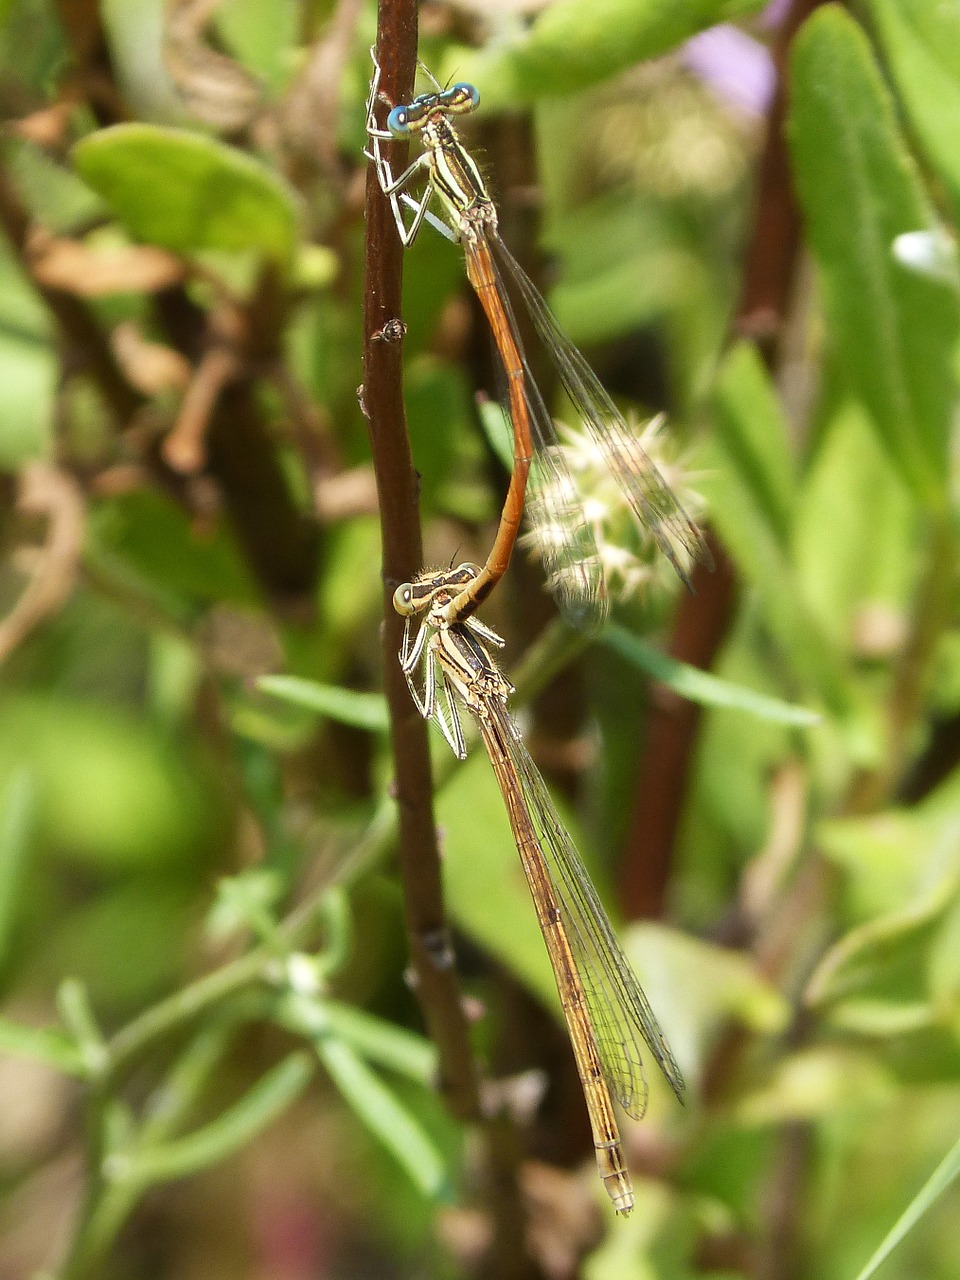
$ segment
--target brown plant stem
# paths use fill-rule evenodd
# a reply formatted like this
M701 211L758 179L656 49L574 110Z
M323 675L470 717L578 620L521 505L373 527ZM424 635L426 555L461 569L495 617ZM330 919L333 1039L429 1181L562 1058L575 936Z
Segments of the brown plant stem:
M365 222L364 375L361 402L368 420L381 515L384 592L384 687L390 711L396 797L399 813L399 856L407 930L416 991L431 1038L437 1046L440 1066L440 1087L452 1112L462 1119L478 1119L480 1114L478 1085L444 909L426 725L412 702L398 660L404 626L391 601L397 584L410 579L422 568L422 545L418 505L418 483L411 455L404 410L402 380L401 292L403 251L390 208L371 165L367 173ZM377 47L382 93L394 102L409 100L413 88L417 46L417 12L414 0L385 0L380 4ZM394 161L402 166L404 156L398 150Z

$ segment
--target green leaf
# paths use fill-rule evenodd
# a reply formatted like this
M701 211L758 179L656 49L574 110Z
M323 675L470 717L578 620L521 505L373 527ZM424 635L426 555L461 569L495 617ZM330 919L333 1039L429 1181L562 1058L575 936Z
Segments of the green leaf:
M137 491L98 503L88 522L88 554L96 571L118 583L125 595L132 593L176 614L213 602L226 601L242 605L257 602L256 589L226 525L200 533L184 511L163 494Z
M869 816L825 821L818 825L815 835L817 846L843 873L846 891L846 914L856 922L870 922L880 916L901 910L909 903L926 897L942 880L960 872L960 774L956 770L919 804L907 808L889 809Z
M53 842L62 857L72 857L99 867L161 867L196 856L197 842L211 839L219 808L211 777L196 753L180 751L157 739L146 727L114 709L55 696L7 696L0 724L0 783L26 765L34 771L40 800L38 820L43 837Z
M182 130L144 124L121 124L93 133L75 146L72 156L79 173L106 201L129 230L140 239L184 254L202 250L251 251L285 263L291 261L297 235L298 211L296 197L272 171L255 159L216 140Z
M732 1020L760 1034L775 1034L787 1025L790 1013L788 1004L747 956L700 940L665 926L649 922L630 926L624 935L624 948L639 977L644 990L688 1079L699 1064L707 1061L714 1042Z
M929 163L949 187L956 210L960 211L960 62L955 54L960 44L960 10L954 5L932 4L925 0L869 0L869 6L898 90L918 141Z
M332 1036L343 1041L367 1060L394 1071L427 1087L433 1086L436 1069L436 1052L430 1041L371 1014L344 1003L303 993L294 988L277 1006L275 1017L285 1027L316 1042Z
M854 928L828 950L811 976L805 992L805 1002L813 1007L842 1002L851 996L861 998L865 994L882 995L887 1003L914 1005L926 994L927 958L937 926L955 900L960 886L960 873L945 876L928 892L919 896L901 909L876 918Z
M26 462L48 455L52 440L54 400L57 376L57 362L52 350L42 343L26 339L12 333L0 332L0 471L13 472Z
M53 1028L35 1028L22 1025L0 1016L0 1052L39 1060L72 1076L83 1079L87 1078L88 1070L84 1057L73 1038L61 1030Z
M934 228L935 219L896 124L891 102L862 31L840 7L828 4L807 21L793 45L790 135L798 190L813 250L822 275L830 331L849 383L870 412L875 429L916 497L931 510L942 510L947 500L947 439L956 392L952 358L960 331L958 297L953 289L908 271L895 260L892 247L898 234Z
M207 917L206 928L211 937L221 942L249 929L261 937L268 939L274 935L276 928L274 911L284 892L283 878L276 869L256 867L219 881L214 902Z
M427 1087L434 1085L437 1069L436 1051L431 1042L392 1023L349 1005L326 999L324 1010L331 1032L371 1062L396 1072Z
M762 609L763 622L781 648L802 688L825 703L832 713L852 727L856 722L856 692L840 650L832 643L806 605L792 563L747 476L741 474L737 460L727 454L725 437L719 431L703 450L701 488L707 500L711 520L743 580L755 589Z
M488 442L501 463L510 472L513 467L513 434L511 421L509 415L503 406L495 401L484 399L479 406L479 414L481 425Z
M35 827L36 807L36 791L33 775L29 768L21 767L10 773L5 786L0 785L0 968L4 964L10 952L13 928L16 920L24 871Z
M764 0L653 0L594 0L588 5L579 0L557 0L541 12L526 35L511 44L506 41L495 42L479 54L458 47L449 52L441 77L456 66L456 78L479 84L487 99L499 107L548 95L573 92L613 76L640 61L662 55L705 28L762 9Z
M89 1074L94 1078L108 1064L107 1051L103 1036L97 1023L86 987L78 980L71 978L63 981L57 991L57 1006L63 1021L74 1040L84 1059Z
M317 1053L344 1098L358 1117L393 1156L422 1193L434 1200L449 1200L449 1180L445 1163L438 1149L411 1113L344 1041L328 1035L316 1040Z
M754 496L758 509L762 511L781 545L786 548L792 526L797 487L794 462L790 454L788 428L770 377L756 349L750 342L740 342L728 352L719 371L715 388L715 424L725 452Z
M736 709L765 720L795 726L808 727L820 723L821 717L817 712L782 701L733 684L673 658L648 645L622 627L611 625L602 633L604 642L653 677L681 696L702 705Z
M444 833L444 881L451 914L460 927L500 960L552 1010L560 1010L556 988L500 792L485 753L477 752L455 770L437 798L437 819Z
M917 509L894 464L879 442L861 402L847 399L829 417L822 430L817 453L804 479L801 501L798 505L794 542L794 556L803 597L837 648L850 651L865 609L880 609L895 620L907 614L915 588Z
M278 675L261 677L256 683L259 690L315 712L338 722L374 732L386 731L389 726L389 716L386 701L382 695L358 692L337 686L326 685L298 677Z
M765 1082L737 1101L733 1109L733 1120L748 1126L779 1125L793 1121L835 1116L839 1111L862 1113L865 1108L878 1108L889 1104L896 1092L896 1084L891 1072L879 1064L875 1056L843 1048L815 1046L778 1059Z
M231 1156L249 1143L285 1111L305 1088L314 1072L312 1056L305 1052L294 1052L259 1080L241 1100L226 1110L213 1121L185 1137L131 1152L121 1151L110 1155L105 1162L105 1175L113 1182L131 1182L145 1186L190 1176Z
M960 1140L958 1140L941 1162L881 1243L866 1265L858 1274L856 1280L870 1280L885 1260L909 1233L920 1219L952 1184L960 1174Z

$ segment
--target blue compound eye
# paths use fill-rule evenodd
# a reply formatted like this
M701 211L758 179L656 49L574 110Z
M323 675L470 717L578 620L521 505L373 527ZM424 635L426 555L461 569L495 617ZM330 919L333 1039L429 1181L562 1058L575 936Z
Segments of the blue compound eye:
M480 98L478 89L472 84L465 82L458 82L445 92L444 96L447 101L449 108L459 113L468 113L476 109L479 104Z
M392 109L387 118L387 127L391 134L397 137L405 137L409 134L408 113L408 107L401 105Z

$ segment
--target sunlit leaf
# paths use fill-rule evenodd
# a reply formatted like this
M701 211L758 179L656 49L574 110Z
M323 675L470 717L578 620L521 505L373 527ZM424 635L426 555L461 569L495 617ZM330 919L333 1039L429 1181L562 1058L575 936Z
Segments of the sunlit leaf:
M143 124L121 124L93 133L76 145L72 156L79 173L106 201L129 230L141 240L184 253L213 249L252 252L287 263L292 258L298 220L297 199L273 171L251 156L208 137L186 131Z
M22 1025L4 1017L0 1017L0 1052L36 1059L70 1075L86 1079L88 1070L84 1057L72 1037L61 1030L53 1028L38 1028Z
M629 926L623 942L645 991L690 1084L695 1081L717 1037L732 1021L762 1034L772 1034L784 1028L789 1018L789 1007L781 995L767 982L754 963L743 954L707 943L662 925L646 923Z
M840 1111L860 1112L881 1107L890 1101L896 1086L892 1075L870 1055L833 1047L814 1047L780 1058L765 1082L746 1093L733 1107L733 1116L737 1122L747 1125L767 1125L831 1115Z
M718 375L715 394L717 428L726 453L755 498L782 545L787 545L792 524L797 486L794 463L790 454L788 427L769 376L755 348L743 341L727 353Z
M541 96L573 92L619 73L641 60L658 57L705 28L762 9L764 0L692 0L680 5L671 0L596 0L587 7L576 0L560 0L544 9L527 32L510 41L497 42L478 54L458 47L449 56L450 67L457 67L456 77L488 87L491 102L499 107Z
M929 509L943 509L946 497L948 431L957 390L951 359L958 340L960 313L956 291L902 268L891 251L898 234L935 228L934 215L897 126L889 97L862 31L838 5L819 9L805 24L793 46L790 133L797 183L811 242L821 273L831 332L847 378L868 409L878 434L917 498Z
M926 0L869 0L869 7L898 90L921 148L930 164L949 187L956 209L960 211L960 67L956 54L960 38L960 21L956 5L931 3Z

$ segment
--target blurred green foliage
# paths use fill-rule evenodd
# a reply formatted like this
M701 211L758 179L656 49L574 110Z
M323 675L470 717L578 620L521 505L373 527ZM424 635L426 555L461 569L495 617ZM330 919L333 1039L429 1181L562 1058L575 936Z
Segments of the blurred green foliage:
M446 1113L434 1088L436 1059L402 975L406 953L382 670L380 548L361 383L363 113L376 13L292 0L225 0L208 14L156 0L8 0L0 5L0 534L0 1171L0 1273L77 1277L278 1274L296 1244L303 1274L467 1275L499 1217L482 1142ZM960 700L955 467L960 328L960 32L955 9L933 0L867 0L859 22L839 5L814 6L787 50L786 142L802 230L773 218L761 231L786 248L792 282L770 331L743 323L744 269L758 231L769 93L746 105L724 86L753 76L782 38L756 0L554 0L529 17L424 7L423 55L438 76L475 80L484 104L468 142L486 151L508 241L516 234L565 326L627 409L670 412L672 443L736 582L709 676L668 654L675 612L703 628L710 591L685 602L667 573L617 610L603 643L536 637L547 608L518 564L488 609L523 697L549 655L558 674L529 714L544 765L558 763L558 804L614 916L646 873L647 813L636 806L668 773L650 751L664 707L692 697L701 711L695 751L680 777L666 921L632 921L622 936L692 1088L682 1114L656 1078L646 1127L625 1134L639 1202L631 1220L614 1223L592 1168L554 987L497 787L485 758L435 758L445 882L467 988L483 1005L474 1045L492 1075L538 1064L551 1080L539 1112L513 1082L518 1159L540 1268L594 1280L772 1275L853 1278L906 1209L884 1276L952 1280L960 1267L952 1155L960 1117ZM460 253L427 225L405 260L405 397L431 564L485 557L506 476L474 403L489 346L465 293ZM720 21L725 44L683 44ZM166 1185L191 1178L189 1204Z

